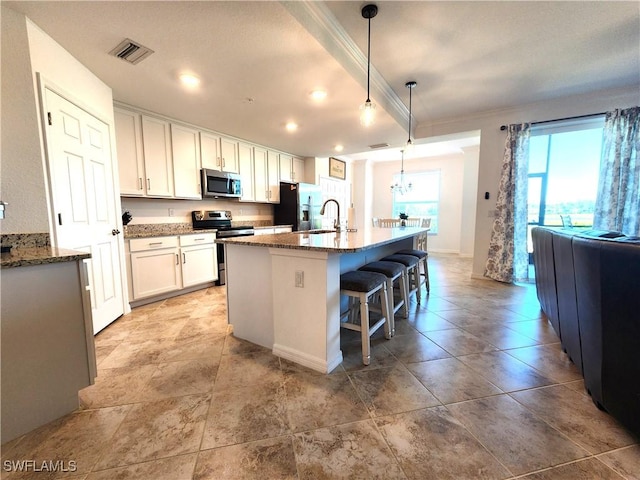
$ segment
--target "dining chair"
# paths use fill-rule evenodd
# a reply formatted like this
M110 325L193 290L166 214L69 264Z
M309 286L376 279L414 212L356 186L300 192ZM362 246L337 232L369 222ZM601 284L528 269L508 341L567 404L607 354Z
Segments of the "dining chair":
M379 226L382 227L388 228L399 227L400 225L400 219L392 218L380 218L379 221Z
M419 217L410 217L405 220L405 226L412 227L419 227L422 225L422 221L423 219Z
M427 251L428 235L428 231L419 234L416 238L416 248L420 250ZM421 218L421 222L420 226L423 228L430 229L431 218Z

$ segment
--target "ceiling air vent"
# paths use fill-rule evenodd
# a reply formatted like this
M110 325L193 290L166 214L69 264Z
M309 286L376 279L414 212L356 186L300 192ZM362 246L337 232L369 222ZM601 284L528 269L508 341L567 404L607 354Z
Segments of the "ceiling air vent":
M109 53L132 64L136 64L152 54L154 51L130 39L126 39L111 51Z
M373 149L386 148L390 146L388 143L378 143L380 144L369 145L369 148Z

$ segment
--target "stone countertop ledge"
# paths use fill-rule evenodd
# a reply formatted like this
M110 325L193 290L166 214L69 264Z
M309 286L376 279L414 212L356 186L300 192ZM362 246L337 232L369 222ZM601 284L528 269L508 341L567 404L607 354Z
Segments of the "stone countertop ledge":
M14 248L9 252L1 254L1 261L0 265L1 269L46 264L75 261L86 259L91 257L90 253L67 249L48 246L40 247Z
M296 249L300 250L319 251L334 253L353 253L414 236L429 230L421 227L405 227L389 228L367 227L357 231L342 231L338 234L334 231L321 230L315 231L302 231L289 233L271 234L255 236L235 237L224 239L216 239L216 243L239 245L256 246L271 248Z

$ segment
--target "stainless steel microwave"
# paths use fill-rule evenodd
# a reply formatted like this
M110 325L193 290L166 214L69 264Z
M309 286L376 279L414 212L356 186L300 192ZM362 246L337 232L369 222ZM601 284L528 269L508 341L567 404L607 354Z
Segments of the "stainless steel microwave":
M202 179L201 178L202 189L202 196L211 198L220 197L227 197L238 198L242 195L241 184L241 178L238 174L224 172L211 169L201 169Z

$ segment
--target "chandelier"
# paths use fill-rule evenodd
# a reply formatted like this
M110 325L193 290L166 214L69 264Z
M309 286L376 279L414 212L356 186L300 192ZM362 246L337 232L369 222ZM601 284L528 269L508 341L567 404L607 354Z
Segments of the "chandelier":
M411 191L413 186L411 182L405 183L404 170L403 161L404 163L404 149L400 151L402 155L400 176L398 181L391 185L391 189L392 193L398 192L401 196Z
M402 195L411 191L412 189L412 182L405 183L404 172L404 154L406 150L408 154L413 148L413 143L411 137L412 104L412 97L411 93L413 88L418 84L414 81L409 81L405 85L409 90L410 94L409 103L409 115L408 138L405 148L400 151L402 155L400 176L398 181L391 185L391 192L396 192Z

